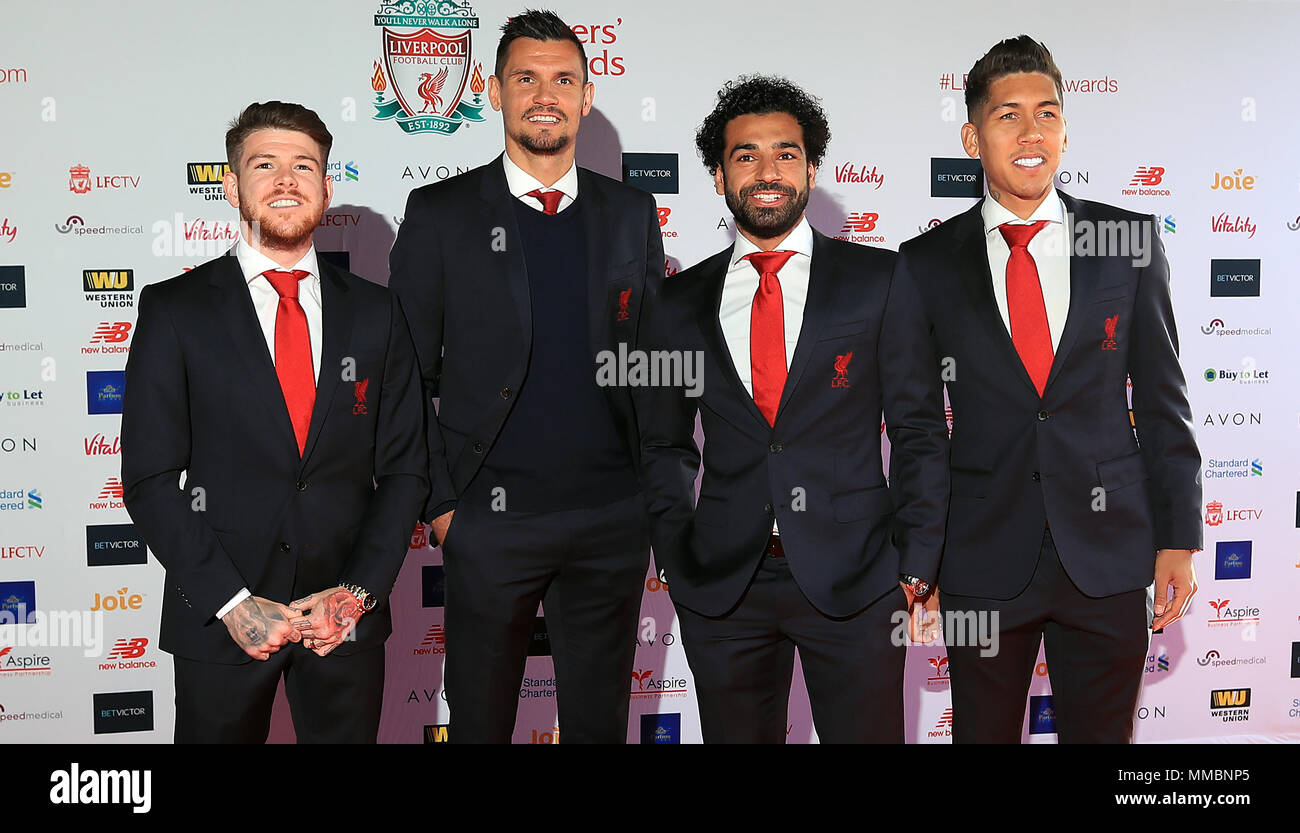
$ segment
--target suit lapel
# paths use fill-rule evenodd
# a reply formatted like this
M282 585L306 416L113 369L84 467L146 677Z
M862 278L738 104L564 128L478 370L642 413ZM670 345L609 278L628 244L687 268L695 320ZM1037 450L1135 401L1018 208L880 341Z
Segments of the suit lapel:
M703 268L703 280L708 282L702 289L703 302L697 305L697 324L706 346L708 356L712 357L714 366L721 374L733 397L740 401L742 408L748 412L766 434L772 429L741 380L721 327L719 315L723 290L733 248L729 247L710 259Z
M776 420L779 420L809 361L819 334L830 324L834 311L834 290L836 265L830 258L826 237L813 229L813 248L808 288L800 331L778 408Z
M319 259L322 309L322 347L316 394L302 461L304 469L313 451L335 393L341 382L344 356L351 343L353 309L347 297L348 289L342 277L337 274L333 266Z
M1093 222L1083 204L1063 193L1058 192L1065 207L1065 237L1069 258L1070 299L1066 322L1056 351L1046 387L1050 387L1060 371L1081 330L1087 324L1082 320L1091 302L1102 260L1096 257L1082 260L1074 255L1074 243L1073 234L1076 222Z
M285 443L291 444L296 452L296 441L288 411L270 352L236 256L218 258L214 265L210 284L214 291L214 307L224 324L223 328L231 337L235 352L244 367L245 391L240 398L257 400L266 408L268 418Z
M521 238L515 213L514 198L509 191L502 160L504 153L485 168L480 189L480 196L483 201L484 224L481 228L503 230L505 250L503 254L506 264L506 281L516 306L523 342L529 349L532 342L532 319L530 290ZM482 245L496 245L495 239L484 240ZM529 360L526 354L523 361Z
M1037 395L1037 390L1021 359L999 310L995 299L981 212L983 199L963 215L957 232L959 249L957 260L962 270L961 281L973 303L974 316L990 340L1004 364L1012 368L1013 373Z

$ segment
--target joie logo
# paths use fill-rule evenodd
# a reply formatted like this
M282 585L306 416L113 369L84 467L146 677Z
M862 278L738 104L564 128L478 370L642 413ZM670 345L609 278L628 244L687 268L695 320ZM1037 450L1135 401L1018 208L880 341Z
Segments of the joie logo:
M49 797L51 804L120 804L132 806L132 813L140 814L149 813L151 809L151 770L81 770L79 764L72 762L67 770L54 770L50 775L51 787Z
M1243 175L1244 169L1239 168L1230 173L1215 172L1211 190L1221 190L1225 191L1238 190L1254 190L1257 181L1255 175Z
M116 593L102 595L95 592L90 611L110 611L141 610L143 606L143 594L130 593L128 587L122 587Z

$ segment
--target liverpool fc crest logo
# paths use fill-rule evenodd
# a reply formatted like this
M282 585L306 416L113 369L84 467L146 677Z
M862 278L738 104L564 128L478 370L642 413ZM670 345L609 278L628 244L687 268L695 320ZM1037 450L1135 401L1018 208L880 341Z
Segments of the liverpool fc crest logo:
M1105 318L1105 328L1106 338L1103 340L1101 349L1107 351L1117 350L1117 344L1115 335L1119 314Z
M375 120L394 119L405 133L431 132L449 135L466 122L481 122L485 81L480 63L473 62L471 30L477 28L479 22L468 2L452 0L399 0L381 3L374 22L382 31L383 62L375 61L371 84L375 94Z

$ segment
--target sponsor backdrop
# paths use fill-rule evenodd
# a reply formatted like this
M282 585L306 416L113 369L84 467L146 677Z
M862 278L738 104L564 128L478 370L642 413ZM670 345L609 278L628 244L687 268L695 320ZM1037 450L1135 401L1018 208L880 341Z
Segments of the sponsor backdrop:
M1289 71L1300 9L1277 3L1107 3L1043 13L1041 5L1005 3L993 14L953 1L869 11L859 4L814 1L775 19L757 5L559 1L555 5L586 45L596 108L582 126L579 163L656 194L670 274L730 244L727 210L693 151L693 134L722 82L748 70L785 73L824 99L834 135L808 211L814 225L830 235L890 248L971 205L983 188L978 165L961 156L964 71L995 40L1027 30L1048 42L1064 71L1070 144L1057 179L1066 192L1156 215L1169 258L1184 367L1204 461L1206 550L1195 557L1201 588L1182 623L1152 639L1137 729L1139 741L1300 737L1300 450L1294 357L1300 210L1299 132ZM0 390L0 605L12 624L0 629L0 734L3 740L153 742L170 740L174 712L170 657L157 651L161 573L121 507L119 416L139 290L224 252L236 236L235 211L220 198L224 127L249 101L279 98L313 106L336 136L330 167L337 195L316 236L321 253L380 284L408 191L489 161L502 147L502 127L485 94L499 26L519 3L329 0L274 5L236 0L221 9L182 3L84 4L71 28L35 3L7 9L8 46L0 63ZM446 741L441 554L418 527L395 591L381 741L407 743ZM689 743L700 737L692 683L668 594L653 570L647 574L632 677L630 742ZM949 743L952 723L945 650L910 647L905 694L910 742ZM556 686L542 619L520 691L517 742L556 743ZM1055 740L1049 670L1039 664L1028 704L1025 738ZM797 674L786 730L791 743L816 740L803 683ZM281 707L273 737L293 736Z

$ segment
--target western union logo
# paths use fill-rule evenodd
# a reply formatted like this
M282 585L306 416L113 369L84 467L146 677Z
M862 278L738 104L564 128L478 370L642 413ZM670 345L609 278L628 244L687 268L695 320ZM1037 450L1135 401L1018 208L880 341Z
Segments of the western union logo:
M83 270L84 291L133 291L133 269L124 269L122 270Z
M425 725L425 743L444 743L448 742L448 728L446 724L439 725Z
M187 172L188 184L192 186L207 185L216 185L221 183L224 176L231 169L227 162L189 162L187 166Z
M1251 697L1251 689L1211 690L1211 709L1249 707Z

